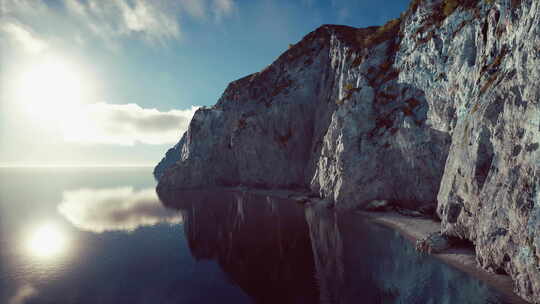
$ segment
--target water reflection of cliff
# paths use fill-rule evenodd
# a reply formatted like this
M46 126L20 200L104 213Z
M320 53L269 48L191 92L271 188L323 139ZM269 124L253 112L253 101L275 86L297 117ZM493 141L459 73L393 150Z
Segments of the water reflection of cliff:
M281 199L231 192L184 192L160 196L165 205L182 210L184 221L184 229L192 253L195 258L216 260L233 283L237 285L257 303L316 303L318 297L312 251L307 224L304 219L304 210L300 206Z
M324 207L302 207L292 201L235 192L185 192L160 196L164 204L182 210L185 226L185 232L194 258L216 260L233 283L237 285L257 303L483 303L501 303L487 286L433 258L419 255L410 243L391 230L368 222L361 216L353 214L338 214Z
M320 290L320 303L479 303L502 303L486 285L444 264L430 256L422 256L416 252L411 244L394 231L368 222L360 216L352 214L336 214L324 208L311 207L306 209L306 217L309 227Z

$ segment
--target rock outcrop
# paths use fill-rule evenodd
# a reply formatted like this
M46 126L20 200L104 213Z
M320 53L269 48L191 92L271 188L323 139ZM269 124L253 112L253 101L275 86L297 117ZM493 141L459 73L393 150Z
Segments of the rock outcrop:
M447 63L437 71L446 73L448 80L442 84L448 97L452 86L458 86L453 100L456 110L455 126L452 133L452 142L438 196L438 212L442 220L442 232L447 235L467 239L475 243L478 263L483 267L498 273L506 273L512 276L519 294L536 303L540 303L540 152L540 22L540 1L497 1L491 6L486 5L451 16L446 25L435 30L435 36L444 37L441 46L442 53L459 53L460 49L470 48L470 57L461 59L475 64L461 64L459 57ZM457 17L466 21L466 26L451 39L443 41ZM437 55L429 55L437 62L442 62L443 58Z
M396 206L411 209L436 203L443 235L471 240L476 246L478 263L484 268L513 276L518 294L534 303L540 302L540 0L453 1L447 0L414 0L403 16L382 26L363 29L330 25L320 27L288 50L264 70L231 83L214 107L197 110L183 139L167 155L155 170L161 188L192 188L234 185L273 188L292 187L308 189L333 202L338 209L361 207L374 200L386 200Z
M183 148L185 141L186 135L184 134L179 142L174 146L167 151L164 158L157 164L153 171L154 177L158 180L160 180L166 170L180 160L181 153L181 149Z
M215 106L197 110L183 139L156 168L161 187L178 188L237 185L276 188L284 187L309 188L323 197L333 199L339 209L362 205L375 199L395 201L407 207L436 202L436 196L450 142L449 134L435 129L426 123L429 106L423 92L410 85L398 82L398 71L391 66L395 60L399 23L383 32L376 28L358 29L342 26L323 26L307 36L264 70L231 83ZM179 160L166 171L163 167L172 160ZM369 42L364 41L374 36L381 41Z

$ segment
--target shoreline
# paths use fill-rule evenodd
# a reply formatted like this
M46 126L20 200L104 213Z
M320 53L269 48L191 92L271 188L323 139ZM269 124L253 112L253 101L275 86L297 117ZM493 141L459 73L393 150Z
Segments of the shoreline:
M513 292L513 282L510 276L506 275L501 275L489 272L477 266L474 251L470 249L462 248L451 248L440 253L430 254L449 265L456 268L485 283L499 292L503 296L502 300L506 303L512 303L527 304L529 303ZM409 241L415 244L417 240L424 238L430 233L439 231L440 227L439 223L429 219L408 217L399 214L395 212L374 212L356 211L356 213L364 216L373 222L390 228L396 230Z

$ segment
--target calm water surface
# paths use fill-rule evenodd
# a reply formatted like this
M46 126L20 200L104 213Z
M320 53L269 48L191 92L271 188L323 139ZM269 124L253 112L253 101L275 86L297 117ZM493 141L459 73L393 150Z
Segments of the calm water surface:
M0 303L329 303L502 303L497 293L482 283L431 258L418 255L409 243L393 231L367 222L357 215L337 215L325 209L305 208L286 200L231 192L190 192L161 194L158 199L150 168L71 168L7 169L0 169Z

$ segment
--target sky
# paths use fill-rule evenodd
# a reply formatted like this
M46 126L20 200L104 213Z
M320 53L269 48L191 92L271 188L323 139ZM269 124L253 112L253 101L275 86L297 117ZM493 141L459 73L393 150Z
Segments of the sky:
M0 166L83 166L108 165L123 166L156 164L170 147L176 143L187 128L190 119L197 107L214 105L229 82L261 70L272 62L292 44L323 24L342 24L357 27L380 25L397 16L407 8L409 0L114 0L0 0Z

